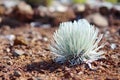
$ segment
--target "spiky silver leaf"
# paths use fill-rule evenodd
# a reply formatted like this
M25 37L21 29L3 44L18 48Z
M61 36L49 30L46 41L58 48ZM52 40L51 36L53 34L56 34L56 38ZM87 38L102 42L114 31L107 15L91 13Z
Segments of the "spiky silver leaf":
M102 38L102 34L101 33L98 37L98 32L99 32L97 28L96 28L92 25L91 25L84 19L80 19L82 20L74 21L73 23L71 22L67 22L61 23L58 30L56 30L55 34L54 32L53 40L51 44L50 49L55 55L61 57L59 56L66 58L66 60L68 60L72 65L79 64L83 62L92 61L99 59L103 53L104 52L98 51L102 46L103 48L103 45L99 46L98 45L98 44Z

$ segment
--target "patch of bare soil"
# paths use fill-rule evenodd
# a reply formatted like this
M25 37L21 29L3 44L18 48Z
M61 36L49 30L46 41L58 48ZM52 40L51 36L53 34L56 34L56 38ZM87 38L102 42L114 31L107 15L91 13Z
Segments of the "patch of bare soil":
M105 31L101 31L104 35L104 37L101 43L104 42L106 42L107 43L103 49L105 52L105 54L106 58L104 59L99 60L92 63L92 67L97 69L95 70L90 70L86 64L82 64L71 67L67 64L59 64L52 61L51 54L49 50L50 41L52 38L53 32L57 29L55 28L50 28L46 29L40 28L32 28L28 26L23 26L25 27L20 27L12 29L7 27L3 28L0 29L0 80L119 80L120 78L120 37L118 32L116 31L118 30L117 28L113 28L111 27ZM13 41L15 42L11 45L10 44L12 43L9 38L11 33L13 35L16 37ZM8 36L7 38L5 37Z

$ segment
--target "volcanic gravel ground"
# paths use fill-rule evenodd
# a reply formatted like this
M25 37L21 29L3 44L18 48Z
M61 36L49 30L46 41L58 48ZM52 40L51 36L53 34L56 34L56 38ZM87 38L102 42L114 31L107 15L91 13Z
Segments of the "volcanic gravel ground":
M82 64L71 67L67 63L63 64L59 64L52 61L51 53L50 53L49 49L50 41L52 38L53 32L58 28L46 28L48 29L40 28L32 28L28 26L23 26L25 27L20 27L12 29L8 27L0 28L0 80L120 80L120 37L118 31L117 33L118 27L116 28L110 27L105 30L104 29L100 29L101 33L105 34L104 35L103 39L100 44L102 43L106 43L105 47L100 50L106 51L105 52L105 59L100 59L102 60L95 61L92 63L92 67L96 69L94 70L90 70L86 64ZM9 35L12 34L18 37L24 37L22 38L21 38L15 42L14 41L13 47L11 44L10 46L10 41L6 38L3 36L8 35ZM15 50L19 50L18 53L20 54L16 55L15 54ZM27 42L23 39L26 39L27 37ZM116 46L114 46L110 44L114 44ZM23 51L23 55L22 53Z

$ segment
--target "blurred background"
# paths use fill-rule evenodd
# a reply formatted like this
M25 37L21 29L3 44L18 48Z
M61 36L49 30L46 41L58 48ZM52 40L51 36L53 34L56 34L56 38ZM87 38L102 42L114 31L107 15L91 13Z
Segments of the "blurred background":
M120 26L120 0L0 0L0 27L7 25L11 27L16 27L21 26L27 24L31 25L29 26L42 27L40 26L47 27L53 27L58 26L60 22L71 21L80 19L85 18L92 24L93 24L99 27L116 26Z

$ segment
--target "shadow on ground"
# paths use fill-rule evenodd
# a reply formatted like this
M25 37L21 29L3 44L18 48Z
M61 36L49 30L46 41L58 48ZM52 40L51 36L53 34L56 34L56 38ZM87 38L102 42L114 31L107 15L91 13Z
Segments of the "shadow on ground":
M36 71L40 73L44 73L44 71L54 72L56 69L65 67L66 66L68 65L64 64L66 65L56 63L51 60L48 61L36 62L29 64L25 66L26 71L32 72L30 71Z

